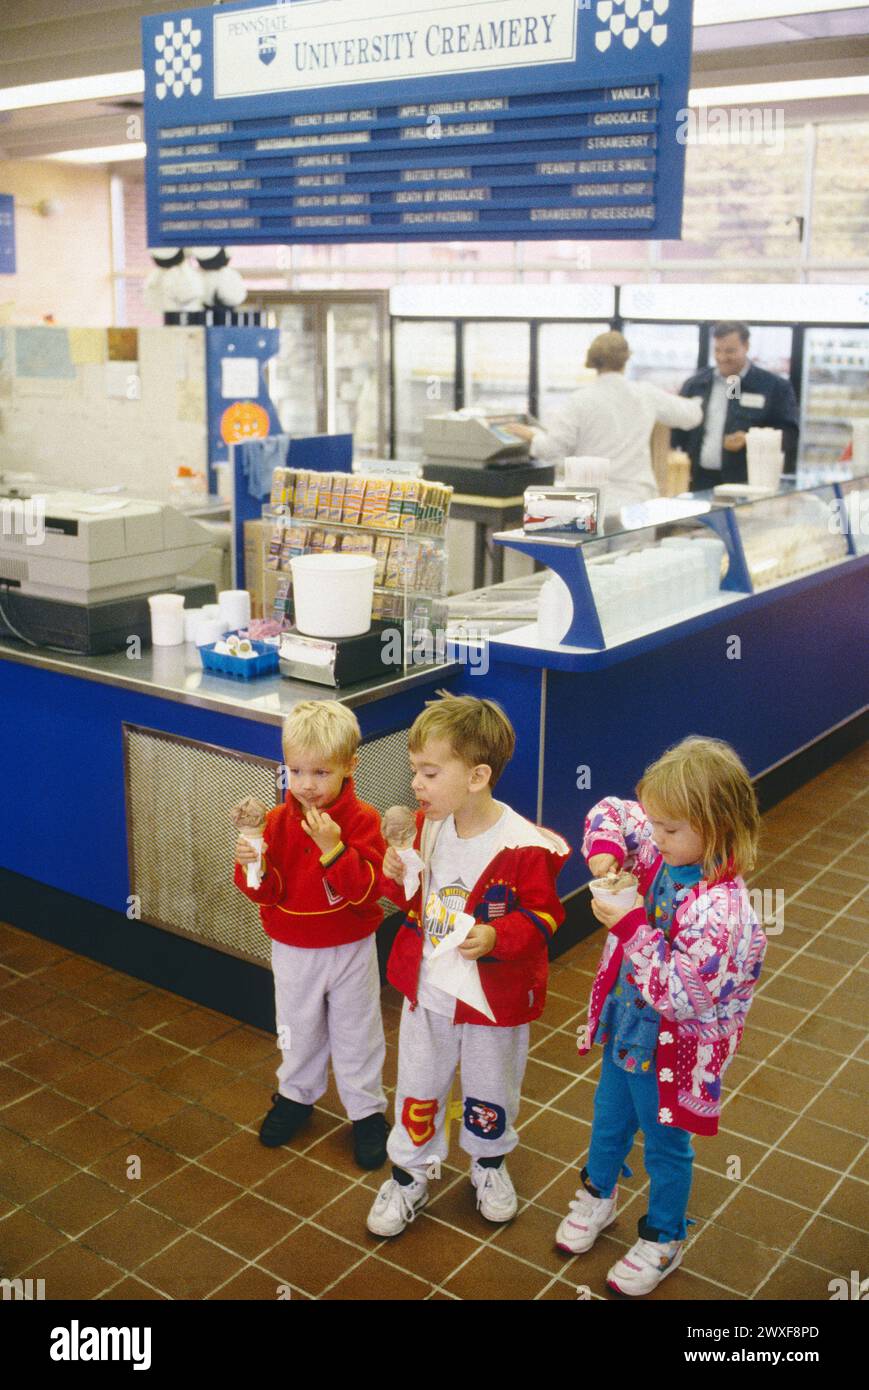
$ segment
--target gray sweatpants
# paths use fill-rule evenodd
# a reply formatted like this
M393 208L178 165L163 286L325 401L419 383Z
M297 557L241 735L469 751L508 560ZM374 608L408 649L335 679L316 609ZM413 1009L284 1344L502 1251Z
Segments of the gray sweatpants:
M382 1082L385 1047L380 1005L380 985L374 934L360 941L332 947L300 948L272 940L272 968L274 977L278 1042L283 1057L277 1072L279 1094L303 1104L314 1104L326 1091L330 1052L339 1096L351 1122L387 1108Z
M445 1128L446 1112L455 1071L460 1065L463 1106L460 1145L474 1159L508 1154L520 1141L514 1126L519 1110L521 1089L526 1064L530 1030L527 1024L510 1028L468 1024L456 1025L450 1019L419 1006L413 1011L405 998L400 1027L398 1076L395 1105L395 1122L388 1140L388 1155L393 1164L422 1178L434 1158L445 1162L448 1150Z

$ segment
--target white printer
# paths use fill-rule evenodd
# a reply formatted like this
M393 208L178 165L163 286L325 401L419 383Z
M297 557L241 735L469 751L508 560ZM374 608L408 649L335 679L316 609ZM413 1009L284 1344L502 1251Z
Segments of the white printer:
M77 604L89 604L174 589L178 576L189 571L214 543L208 530L168 505L157 502L62 491L24 499L0 500L0 587L8 586L19 594Z

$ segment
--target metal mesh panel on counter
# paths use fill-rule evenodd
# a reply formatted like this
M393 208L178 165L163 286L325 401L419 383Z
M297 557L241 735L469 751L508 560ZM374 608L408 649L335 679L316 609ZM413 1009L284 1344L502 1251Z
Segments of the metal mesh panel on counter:
M354 777L357 794L361 800L368 802L382 811L393 805L401 804L415 807L416 801L411 789L412 778L409 765L407 740L409 732L406 728L364 743L360 749L358 767Z
M152 925L193 938L216 949L266 965L270 962L269 939L262 930L257 909L233 886L231 868L236 833L228 815L231 807L246 796L255 796L268 805L275 804L278 763L134 725L124 725L128 849L131 893L139 897L141 918ZM394 804L413 804L405 729L368 741L362 748L355 780L359 797L382 809Z
M269 941L261 927L258 911L235 887L231 877L236 833L229 816L230 808L246 796L255 796L269 806L275 804L277 763L147 729L124 725L128 847L131 892L139 897L142 920L263 965L270 961Z

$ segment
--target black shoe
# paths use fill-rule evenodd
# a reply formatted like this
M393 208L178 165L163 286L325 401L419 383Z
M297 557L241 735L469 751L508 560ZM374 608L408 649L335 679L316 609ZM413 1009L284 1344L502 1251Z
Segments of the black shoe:
M275 1093L272 1098L272 1108L263 1120L259 1134L260 1142L269 1147L277 1147L290 1142L306 1123L313 1112L313 1106L305 1105Z
M381 1167L387 1159L386 1143L389 1127L384 1115L380 1112L376 1112L366 1117L353 1122L353 1133L354 1155L357 1164L364 1169L373 1170Z

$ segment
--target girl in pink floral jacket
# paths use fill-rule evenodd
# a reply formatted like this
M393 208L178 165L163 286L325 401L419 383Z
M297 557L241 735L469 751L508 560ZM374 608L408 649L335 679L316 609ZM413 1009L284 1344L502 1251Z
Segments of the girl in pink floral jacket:
M650 1178L649 1211L639 1222L639 1241L608 1273L609 1287L624 1294L647 1294L682 1261L693 1156L690 1134L714 1135L719 1125L722 1075L739 1045L766 944L741 875L753 866L759 819L754 791L744 765L729 746L714 739L688 738L646 770L637 790L643 804L606 797L587 817L583 850L594 875L620 868L635 875L639 889L631 908L614 908L595 899L592 911L609 931L592 990L588 1026L580 1030L579 1051L583 1056L597 1040L604 1048L587 1166L581 1171L582 1185L558 1231L557 1246L575 1255L591 1248L599 1232L615 1220L618 1178L638 1130L644 1133L645 1165Z

